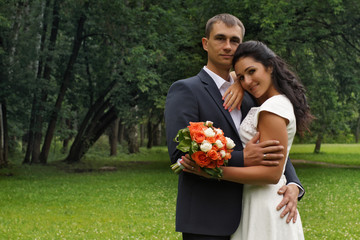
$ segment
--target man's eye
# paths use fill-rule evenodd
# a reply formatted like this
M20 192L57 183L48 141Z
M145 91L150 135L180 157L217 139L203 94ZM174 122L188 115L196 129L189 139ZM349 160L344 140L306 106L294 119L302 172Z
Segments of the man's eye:
M249 74L252 74L256 71L253 69L251 70L249 70Z

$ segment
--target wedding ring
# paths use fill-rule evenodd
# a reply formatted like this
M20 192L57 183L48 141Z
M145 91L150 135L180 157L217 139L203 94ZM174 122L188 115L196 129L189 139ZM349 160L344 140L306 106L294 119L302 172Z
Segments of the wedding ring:
M194 170L194 167L192 167L192 170Z
M266 154L264 154L263 157L263 159L266 159Z
M232 95L233 94L231 90L229 94Z

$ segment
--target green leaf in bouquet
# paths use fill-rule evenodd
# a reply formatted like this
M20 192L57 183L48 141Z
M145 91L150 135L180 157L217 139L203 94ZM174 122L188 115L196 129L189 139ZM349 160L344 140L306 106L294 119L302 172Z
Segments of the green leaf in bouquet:
M180 129L177 134L175 138L174 139L175 142L180 142L184 140L191 140L190 133L189 129L187 128L183 128L185 129Z
M221 168L215 167L217 168L202 168L203 170L204 171L211 176L219 179L220 177L221 179L223 170Z
M190 151L191 141L192 143L191 139L184 139L180 141L179 142L179 143L176 148L183 152L188 152Z
M195 152L199 151L199 144L198 146L197 142L193 141L191 141L190 151L189 152L190 156Z

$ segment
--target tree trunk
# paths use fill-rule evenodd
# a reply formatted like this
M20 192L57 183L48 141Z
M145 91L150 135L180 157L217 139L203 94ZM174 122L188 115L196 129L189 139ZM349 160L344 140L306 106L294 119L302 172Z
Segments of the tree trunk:
M40 152L41 144L43 133L42 134L43 125L44 103L47 102L47 91L43 87L40 92L40 93L35 93L33 103L30 121L29 132L29 140L28 147L23 163L28 163L31 154L31 163L40 163ZM53 16L50 36L47 56L45 62L41 56L39 60L37 75L37 81L44 81L41 79L45 79L46 83L50 81L52 69L51 66L56 43L60 19L59 15L60 5L60 0L55 0L54 2L52 16ZM48 11L49 12L50 1L47 0L45 6L43 17L43 27L41 36L40 47L40 56L42 55L44 51L47 31ZM38 98L37 94L40 96L40 101L37 100Z
M7 166L8 162L8 130L7 128L6 105L4 102L0 102L0 168L5 167Z
M115 85L117 81L112 81L108 87L89 109L80 126L69 153L64 161L70 163L79 162L83 156L87 151L104 132L109 125L117 118L117 115L114 107L111 106L109 99L105 100L106 97Z
M67 152L68 152L68 147L69 143L73 136L73 134L68 134L70 135L66 137L63 141L62 150L61 148L61 153L63 153L63 154ZM69 130L73 130L73 128L74 128L72 123L70 119L65 119L65 124Z
M119 123L119 127L118 140L119 144L122 144L124 140L124 136L125 128L124 123L123 125L120 119Z
M78 133L71 147L69 154L65 160L65 162L72 163L79 162L84 155L89 149L99 138L102 135L112 122L116 120L117 116L116 112L114 107L109 109L109 111L107 107L105 109L103 108L90 118L85 118L83 122L86 126L85 132L83 130L81 135ZM108 102L105 102L104 105L108 105ZM89 111L93 110L91 108Z
M118 118L111 124L110 129L109 135L110 151L110 156L116 156L117 154L118 136L119 128L119 124L120 118Z
M141 124L140 127L140 146L141 148L144 144L145 134L145 128L144 124Z
M147 126L147 131L148 139L147 148L150 149L152 148L153 144L153 125L149 119Z
M46 133L44 142L40 156L40 160L43 164L47 163L48 156L50 149L51 144L55 130L58 114L60 112L62 103L71 78L72 74L73 67L75 63L81 46L83 30L85 21L86 20L86 16L84 12L82 12L78 24L76 34L74 38L73 49L66 69L63 78L62 84L53 110L51 114L50 119Z
M358 143L359 142L360 128L360 117L359 115L357 122L357 124L355 132L355 142Z
M129 131L128 148L129 153L138 153L139 151L138 131L136 124L132 124L134 125L129 126L128 133Z
M153 146L160 146L161 144L161 123L160 123L154 126L154 137Z
M316 144L315 146L314 153L320 153L320 150L323 137L322 133L319 133L317 137Z
M34 135L35 117L35 111L37 99L36 101L36 95L34 94L33 100L31 113L30 120L29 129L27 135L27 140L26 142L27 144L25 156L22 163L25 164L31 163L30 162L30 157L32 153L33 149L34 141Z

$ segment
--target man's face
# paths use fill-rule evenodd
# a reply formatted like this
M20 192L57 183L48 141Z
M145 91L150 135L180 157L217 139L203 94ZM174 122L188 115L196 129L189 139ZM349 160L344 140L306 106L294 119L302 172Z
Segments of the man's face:
M236 25L237 26L228 27L222 22L218 22L214 24L211 32L209 38L203 38L202 41L204 50L208 52L208 60L207 67L216 73L217 72L225 69L229 70L231 67L233 56L238 46L242 41L242 32L240 27Z

